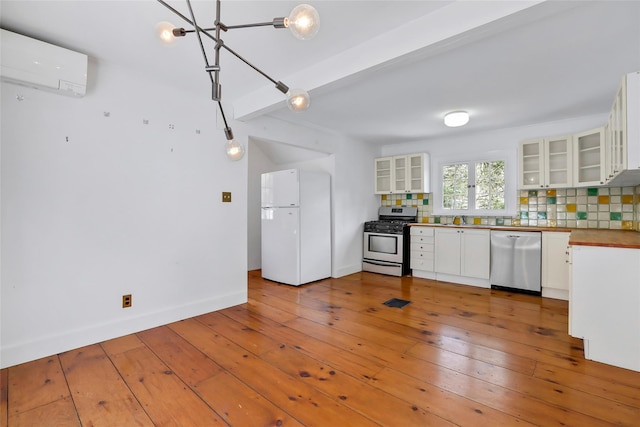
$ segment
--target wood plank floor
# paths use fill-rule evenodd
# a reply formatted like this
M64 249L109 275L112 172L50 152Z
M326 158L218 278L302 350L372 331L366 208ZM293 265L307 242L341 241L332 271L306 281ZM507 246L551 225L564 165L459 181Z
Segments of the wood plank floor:
M330 279L296 288L264 281L257 270L249 273L249 303L53 356L0 371L0 427L11 426L359 426L575 426L640 425L640 373L585 360L581 341L567 335L567 302L408 277L398 278L363 272L338 279ZM411 304L399 310L381 304L392 297L410 300Z

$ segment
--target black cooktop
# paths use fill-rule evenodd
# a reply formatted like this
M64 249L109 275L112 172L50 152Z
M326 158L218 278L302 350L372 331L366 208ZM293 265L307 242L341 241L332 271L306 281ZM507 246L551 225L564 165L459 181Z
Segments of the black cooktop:
M404 229L406 224L418 221L417 220L417 208L413 207L379 207L379 220L365 222L364 227L364 232L372 232L392 234L403 234Z

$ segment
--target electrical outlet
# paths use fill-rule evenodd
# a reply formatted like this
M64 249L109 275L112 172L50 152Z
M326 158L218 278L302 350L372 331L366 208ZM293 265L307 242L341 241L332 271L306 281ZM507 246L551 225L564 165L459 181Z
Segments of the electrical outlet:
M231 202L231 192L222 192L222 202Z
M122 298L122 308L128 308L132 306L132 295L130 294L126 295L123 295Z

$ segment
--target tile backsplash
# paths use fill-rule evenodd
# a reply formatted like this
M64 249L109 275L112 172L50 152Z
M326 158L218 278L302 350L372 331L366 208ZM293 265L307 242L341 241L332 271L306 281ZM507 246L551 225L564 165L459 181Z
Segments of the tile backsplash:
M495 216L467 217L467 223L482 225L502 225L579 228L640 230L640 186L635 187L610 187L570 188L539 190L519 190L516 203L517 216ZM434 216L432 210L432 196L430 193L381 195L381 206L410 206L418 208L418 222L427 223L452 223L455 216Z

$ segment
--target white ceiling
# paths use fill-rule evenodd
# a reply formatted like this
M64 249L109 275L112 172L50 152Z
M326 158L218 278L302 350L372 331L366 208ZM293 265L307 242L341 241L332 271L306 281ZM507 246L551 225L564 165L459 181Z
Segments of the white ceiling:
M262 114L303 125L327 129L375 144L425 140L449 135L533 124L608 112L621 75L640 69L640 1L463 1L329 1L305 0L319 9L322 25L317 38L307 41L296 40L285 30L258 28L231 31L223 36L225 43L276 79L291 86L311 89L312 107L302 114L287 111L282 96L268 81L223 51L221 79L224 103L247 119ZM155 23L165 20L182 25L179 19L156 1L54 1L0 1L0 23L2 27L88 54L94 61L115 63L191 92L196 96L210 98L210 84L197 43L192 34L169 47L158 42L154 33ZM269 21L275 16L285 16L298 1L222 1L222 21L228 25ZM463 128L450 129L441 124L444 112L461 109L471 112L471 122ZM213 0L197 0L192 2L199 25L205 27L213 25ZM188 15L185 1L169 1L172 6Z

